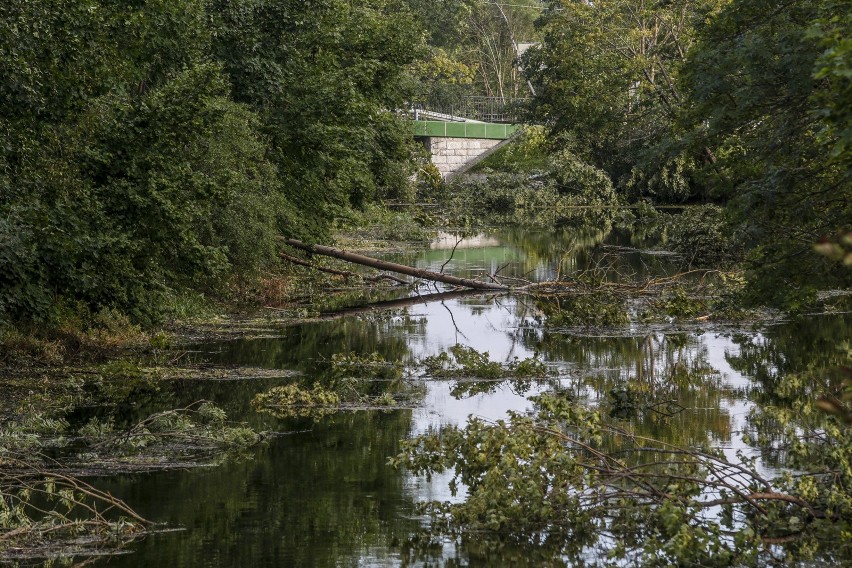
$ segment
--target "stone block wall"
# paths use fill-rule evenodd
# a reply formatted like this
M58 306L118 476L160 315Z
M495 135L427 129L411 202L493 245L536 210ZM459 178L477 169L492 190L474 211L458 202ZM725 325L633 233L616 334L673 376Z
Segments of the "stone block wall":
M461 169L466 165L500 144L503 140L491 139L436 137L423 138L424 144L431 154L433 163L445 179L449 175Z

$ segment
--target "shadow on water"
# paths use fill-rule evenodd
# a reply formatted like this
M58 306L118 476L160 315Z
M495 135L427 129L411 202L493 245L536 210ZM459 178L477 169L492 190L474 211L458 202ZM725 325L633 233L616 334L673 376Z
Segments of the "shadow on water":
M399 440L448 424L463 424L470 414L495 419L530 406L527 396L544 390L565 389L646 435L684 446L708 441L732 457L739 450L752 451L743 440L749 409L772 394L771 384L781 374L841 360L834 346L838 337L849 337L849 317L813 318L760 329L629 329L613 333L547 330L538 324L536 308L523 298L438 289L415 296L347 307L310 323L282 329L278 337L215 342L197 346L190 355L197 362L299 371L301 377L221 382L187 381L163 387L147 405L167 407L205 398L224 406L231 418L287 435L276 436L250 456L215 467L101 479L97 485L121 497L146 517L185 530L154 535L132 547L133 554L110 559L110 566L324 566L473 565L504 566L558 564L541 545L483 548L475 542L433 541L423 531L425 520L414 513L417 500L450 498L444 478L428 483L385 465L399 450ZM555 371L552 380L520 384L500 380L480 391L457 389L457 380L426 381L422 404L413 410L346 412L316 420L305 418L280 420L256 413L249 402L256 393L290 381L322 381L334 354L380 354L386 361L410 364L459 344L467 345L502 363L538 355ZM623 233L577 235L565 230L552 235L507 231L462 250L440 248L393 260L470 277L500 270L505 276L543 280L599 262L601 251L613 257L611 276L628 271L641 277L672 272L671 259L634 250L646 246Z

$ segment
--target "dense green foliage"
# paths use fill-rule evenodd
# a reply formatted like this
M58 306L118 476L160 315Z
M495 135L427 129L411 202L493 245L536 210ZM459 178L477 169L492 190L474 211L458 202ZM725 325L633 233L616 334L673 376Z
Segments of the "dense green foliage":
M568 1L541 18L542 46L527 53L524 66L538 93L531 105L532 117L548 127L554 148L569 150L607 173L620 193L631 198L649 197L659 201L713 200L726 205L727 229L740 241L732 248L750 249L751 288L756 298L796 304L820 285L849 285L848 274L822 258L808 253L814 242L848 228L852 215L850 131L849 14L836 0L782 2L778 0L679 0L661 3L608 0L591 3Z
M666 370L665 380L650 390L641 375L608 392L612 401L596 407L565 392L530 397L535 407L529 412L508 412L508 418L492 421L472 417L464 427L450 426L405 441L402 453L390 461L419 475L449 474L451 494L462 498L424 504L436 520L433 530L479 539L496 546L512 543L531 543L558 564L607 565L614 560L650 566L786 565L798 561L837 562L848 557L850 457L849 425L816 409L814 395L839 387L827 370L786 375L773 383L764 375L758 375L767 392L754 394L763 401L750 412L745 443L754 444L772 464L776 458L797 468L797 473L767 476L742 452L733 461L703 440L712 429L705 422L696 436L683 431L676 404L669 413L663 402L680 400L697 385L707 394L716 390L705 369L680 360ZM775 365L763 352L755 360L746 343L743 359L731 358L737 368L744 363ZM786 546L766 547L775 541ZM720 423L729 428L728 417Z
M661 157L656 147L671 139L673 125L680 108L685 104L677 80L696 35L695 23L724 3L716 0L635 3L628 0L606 0L593 3L570 2L551 11L541 20L543 40L541 48L528 51L524 65L537 91L531 109L533 117L548 125L552 133L559 136L559 144L571 148L593 164L604 169L620 187L634 195L652 195L666 199L683 200L695 191L688 174L695 168L695 158L689 155Z
M538 125L527 125L516 139L510 144L506 145L489 155L474 167L474 171L494 171L507 173L520 172L535 172L547 169L550 164L548 152L547 137L545 129Z
M473 0L405 0L418 20L422 23L429 48L429 54L415 66L414 76L417 81L415 102L444 107L459 103L464 96L486 96L508 99L530 96L528 85L522 75L518 60L518 44L533 41L538 36L533 23L543 8L538 0L517 0L508 3Z
M0 321L55 320L65 311L84 312L116 308L142 323L158 319L168 298L189 290L218 295L234 279L250 280L274 259L276 233L315 239L327 234L328 222L344 208L405 191L410 138L390 111L402 104L404 69L419 49L414 25L405 8L392 0L366 2L268 0L115 2L108 0L26 2L13 0L0 8Z
M548 157L546 167L531 178L529 173L493 173L486 177L463 178L453 182L436 196L445 203L451 226L481 227L486 226L518 226L547 229L563 226L586 226L604 230L617 214L622 201L605 172L587 163L574 153L565 149ZM500 159L504 165L517 162L514 157Z
M852 220L852 162L841 131L836 128L837 113L849 103L849 77L831 77L825 62L832 49L816 32L819 25L841 27L841 13L848 25L848 12L832 1L782 3L768 0L757 2L732 2L703 32L684 80L693 106L684 116L690 130L688 141L712 148L717 160L701 177L709 192L726 200L730 216L742 227L744 240L753 247L750 258L753 269L764 278L752 280L760 297L778 299L793 290L804 296L823 280L839 286L850 283L842 266L810 253L814 241L847 228Z
M389 112L402 106L406 93L403 66L412 62L419 53L418 30L402 0L361 0L354 2L338 0L273 0L253 2L218 1L211 10L217 22L213 49L232 81L234 99L249 104L260 114L271 143L271 156L282 173L285 193L303 216L295 233L310 236L321 234L323 227L304 226L314 217L320 222L349 205L361 206L378 195L398 197L406 184L410 139L404 126Z

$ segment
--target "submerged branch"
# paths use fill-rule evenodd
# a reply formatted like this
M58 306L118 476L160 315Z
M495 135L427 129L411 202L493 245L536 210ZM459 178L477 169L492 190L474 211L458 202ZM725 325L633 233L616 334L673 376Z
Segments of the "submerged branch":
M70 554L81 556L102 554L105 547L117 549L149 532L153 524L136 512L122 500L87 483L75 476L44 470L44 461L51 461L37 452L25 455L8 451L0 463L0 509L7 513L0 529L0 561L57 557Z

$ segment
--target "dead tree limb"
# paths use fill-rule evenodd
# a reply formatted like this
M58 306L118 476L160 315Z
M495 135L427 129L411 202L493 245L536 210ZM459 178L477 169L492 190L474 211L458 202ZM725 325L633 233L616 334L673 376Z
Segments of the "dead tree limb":
M312 253L331 257L373 268L408 275L416 278L475 289L507 291L510 287L502 284L492 283L442 274L369 257L322 245L310 245L294 239L279 237L280 241L293 247Z
M323 272L343 277L348 279L349 278L355 276L355 274L349 271L344 271L318 266L294 256L281 252L278 254L282 259L294 264L314 269Z
M281 252L278 254L282 259L294 264L311 268L323 272L343 277L345 279L362 277L362 276L350 271L346 271L329 268L316 265L294 256ZM381 280L390 280L401 285L407 285L410 283L401 278L388 274L381 274L371 277L363 277L364 280L372 282L377 282Z

